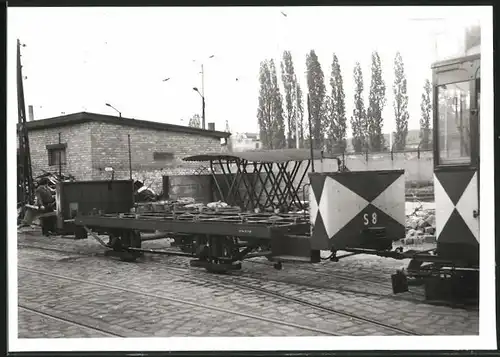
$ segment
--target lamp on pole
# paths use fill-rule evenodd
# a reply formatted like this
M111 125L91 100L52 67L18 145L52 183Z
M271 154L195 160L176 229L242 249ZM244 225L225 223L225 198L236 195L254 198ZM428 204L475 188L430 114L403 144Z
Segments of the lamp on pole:
M202 62L201 67L201 74L202 78L201 89L201 94L199 91L196 87L192 89L199 93L202 98L202 107L203 111L202 116L202 129L206 129L205 124L205 101L204 82L204 65ZM215 55L211 55L206 59L211 59L215 57ZM193 60L193 62L196 62L196 60Z
M197 87L194 87L193 90L197 92L200 96L202 99L202 128L205 129L205 98L203 94L201 93L200 92Z
M122 116L120 111L119 111L114 107L110 104L109 103L105 103L106 106L110 107L119 113L119 117L121 118Z

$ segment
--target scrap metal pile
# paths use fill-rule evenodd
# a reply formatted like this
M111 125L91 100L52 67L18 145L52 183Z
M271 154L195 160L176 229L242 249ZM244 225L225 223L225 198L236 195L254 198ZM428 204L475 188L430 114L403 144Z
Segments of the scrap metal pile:
M150 202L138 202L133 209L133 213L152 213L159 212L163 213L183 211L188 212L196 212L213 211L217 212L221 210L235 212L240 212L242 211L240 207L230 207L227 203L219 201L206 204L194 201L196 200L190 197L187 197L176 200L162 200Z
M75 181L75 176L68 174L64 174L45 172L44 173L34 178L34 184L36 188L43 183L47 183L47 186L51 192L55 201L56 195L56 189L57 183L62 182L71 182ZM38 203L37 203L35 198L34 204L23 204L22 202L18 202L18 224L29 225L34 224L38 225L36 214L26 214L27 209L35 210L36 212Z

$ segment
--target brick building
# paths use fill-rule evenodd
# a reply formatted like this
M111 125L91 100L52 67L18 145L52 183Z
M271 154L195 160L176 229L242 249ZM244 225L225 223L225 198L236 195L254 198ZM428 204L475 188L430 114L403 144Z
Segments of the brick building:
M184 162L181 158L197 153L209 151L225 151L230 133L155 122L82 112L53 118L31 121L27 123L33 171L34 177L44 171L58 172L60 165L63 173L71 174L78 180L90 180L109 179L112 174L104 169L108 167L114 168L114 179L128 179L130 174L130 161L132 168L132 178L143 181L157 192L161 192L162 184L162 176L192 174L199 168L200 164ZM131 160L129 160L129 134L130 136L130 152Z

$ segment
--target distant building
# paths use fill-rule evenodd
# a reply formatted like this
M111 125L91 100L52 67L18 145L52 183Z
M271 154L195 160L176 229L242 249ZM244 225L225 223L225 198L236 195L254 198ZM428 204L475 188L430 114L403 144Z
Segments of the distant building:
M259 134L253 133L235 133L231 135L232 150L236 152L263 149L260 141Z
M209 151L226 151L226 140L230 137L230 133L169 124L83 112L57 117L27 122L33 175L39 175L45 171L58 172L60 166L63 173L71 174L78 180L88 180L109 179L112 175L104 169L108 167L114 168L114 179L129 179L131 163L133 179L154 181L151 188L161 190L163 175L172 175L193 174L201 165L201 163L189 163L181 160L186 156ZM130 135L130 161L129 152L128 135Z

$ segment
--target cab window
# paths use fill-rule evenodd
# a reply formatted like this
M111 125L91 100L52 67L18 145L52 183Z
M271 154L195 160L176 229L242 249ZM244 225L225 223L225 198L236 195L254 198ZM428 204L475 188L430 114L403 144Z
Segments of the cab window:
M471 83L467 81L438 86L438 129L438 143L439 165L467 165L471 163L471 142L470 119Z

